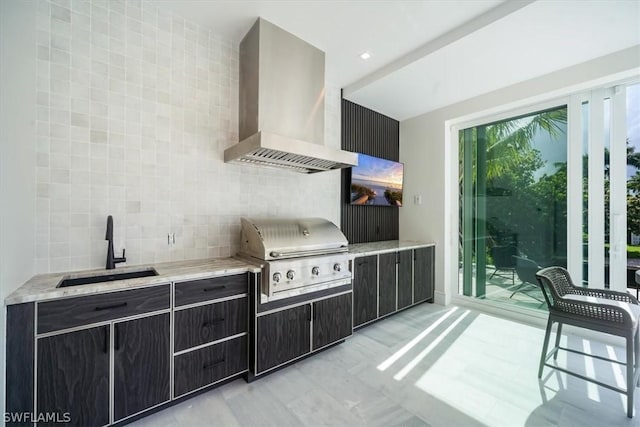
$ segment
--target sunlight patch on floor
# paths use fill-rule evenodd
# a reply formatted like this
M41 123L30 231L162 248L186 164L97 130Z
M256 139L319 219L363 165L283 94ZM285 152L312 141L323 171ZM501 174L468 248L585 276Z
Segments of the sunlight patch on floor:
M405 376L421 362L432 350L437 347L444 338L451 333L462 320L468 315L470 311L468 310L462 314L444 331L440 334L422 351L395 375L393 378L398 381L402 380Z
M623 373L622 366L617 364L612 364L612 368L615 381L616 385L621 388L626 388L626 383L625 374ZM607 357L613 360L619 360L612 345L606 345Z
M430 326L410 341L399 350L383 362L377 366L377 370L384 371L408 352L443 322L452 314L459 308L457 307L453 307L442 316L438 319Z
M431 367L422 365L417 368L413 362L411 368L425 370L415 383L416 387L430 394L480 422L491 424L498 414L508 410L509 424L514 425L524 425L533 411L543 403L540 387L536 376L540 345L544 336L539 329L521 324L481 314L471 321L444 353ZM557 392L557 387L545 391L545 399L552 399ZM453 362L461 365L454 374L448 369ZM428 347L435 347L438 343L434 343Z
M595 373L594 360L589 357L584 357L585 368L586 376L590 378L594 378L596 377ZM587 387L588 396L591 400L600 401L600 397L597 385L586 381ZM584 339L582 341L583 352L588 354L592 354L591 344L588 340Z

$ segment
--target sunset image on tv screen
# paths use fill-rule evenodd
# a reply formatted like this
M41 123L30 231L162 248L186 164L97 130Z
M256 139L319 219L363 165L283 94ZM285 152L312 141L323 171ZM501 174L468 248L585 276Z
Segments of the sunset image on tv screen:
M403 164L388 160L374 157L362 154L358 154L358 166L352 168L351 187L351 204L362 205L402 206Z

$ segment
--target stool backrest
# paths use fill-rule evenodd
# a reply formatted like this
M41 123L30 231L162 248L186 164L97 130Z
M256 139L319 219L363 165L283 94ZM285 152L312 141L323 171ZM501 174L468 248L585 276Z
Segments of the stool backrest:
M557 266L551 266L543 269L537 272L536 275L544 294L549 309L553 308L557 300L568 294L575 293L574 291L575 287L569 273L565 268Z

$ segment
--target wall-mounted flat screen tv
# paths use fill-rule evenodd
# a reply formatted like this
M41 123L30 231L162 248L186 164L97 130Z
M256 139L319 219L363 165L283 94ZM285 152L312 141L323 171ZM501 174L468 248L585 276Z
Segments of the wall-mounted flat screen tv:
M350 204L355 205L364 205L391 206L398 207L402 206L403 176L403 164L401 163L384 159L362 154L358 154L358 166L351 168Z

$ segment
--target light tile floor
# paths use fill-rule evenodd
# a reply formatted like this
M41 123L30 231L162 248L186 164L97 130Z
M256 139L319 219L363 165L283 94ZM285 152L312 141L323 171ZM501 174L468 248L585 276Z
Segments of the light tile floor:
M541 382L536 377L539 354L544 332L540 328L500 318L462 307L423 304L361 329L344 343L249 384L240 379L135 422L133 426L466 426L640 426L640 414L631 420L626 417L625 396L546 368ZM623 368L602 362L585 361L581 356L561 354L558 359L560 364L620 386L624 385ZM563 344L624 360L622 341L617 347L570 335L563 337ZM636 412L640 406L637 389Z

